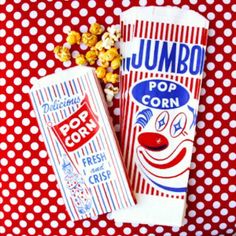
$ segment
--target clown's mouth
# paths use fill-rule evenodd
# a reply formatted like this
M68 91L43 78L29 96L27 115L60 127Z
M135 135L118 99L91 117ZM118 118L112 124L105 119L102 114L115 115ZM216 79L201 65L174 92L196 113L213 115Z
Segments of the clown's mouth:
M146 133L141 133L138 138L138 143L139 141L140 145L147 149L151 151L161 151L167 148L169 144L169 143L166 137L161 134L157 133L149 132L144 132Z

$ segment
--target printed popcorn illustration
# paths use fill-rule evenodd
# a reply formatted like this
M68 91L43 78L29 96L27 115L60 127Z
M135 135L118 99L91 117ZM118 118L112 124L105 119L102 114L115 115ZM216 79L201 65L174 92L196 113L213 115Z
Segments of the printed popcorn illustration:
M44 77L37 82L30 91L30 96L35 112L55 174L68 212L72 220L78 220L132 206L135 204L121 159L121 154L115 134L114 130L111 126L108 111L105 105L105 99L94 69L83 66L78 66Z
M207 38L208 21L198 13L173 7L135 7L121 13L121 21L122 37L120 48L123 60L122 64L120 88L121 94L121 116L120 120L121 126L121 145L131 184L135 192L138 204L132 208L118 211L113 214L116 221L155 224L172 225L181 226L184 218L187 187L190 167L197 115Z
M64 180L66 181L66 185L69 190L74 201L75 202L80 214L84 214L89 211L92 207L91 193L90 193L88 188L85 183L81 175L80 175L73 170L73 167L69 161L66 162L65 158L63 161L62 167L63 173L64 171L65 176Z

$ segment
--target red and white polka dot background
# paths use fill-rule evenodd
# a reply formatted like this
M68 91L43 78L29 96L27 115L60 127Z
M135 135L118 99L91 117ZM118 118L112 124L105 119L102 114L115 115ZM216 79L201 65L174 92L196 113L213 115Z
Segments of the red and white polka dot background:
M102 1L52 1L0 0L0 18L1 22L0 37L0 71L1 75L0 84L1 117L0 195L0 235L147 235L151 236L158 235L168 236L173 235L232 235L236 233L235 224L235 168L236 89L235 85L236 73L235 69L236 55L234 50L236 43L235 31L236 25L235 17L236 5L233 0L216 1L212 0L164 0L148 1L144 0ZM71 29L81 31L87 31L89 23L98 22L106 26L119 23L119 15L121 11L136 5L173 5L198 11L210 20L210 25L205 72L202 88L197 128L189 183L187 216L183 227L166 227L157 225L115 224L109 214L78 222L70 221L60 194L29 99L28 92L37 79L43 76L75 65L74 61L62 63L56 60L52 51L55 46L65 42L66 33ZM110 109L117 132L119 129L118 121L119 111L117 99ZM83 46L72 47L73 57L84 50Z

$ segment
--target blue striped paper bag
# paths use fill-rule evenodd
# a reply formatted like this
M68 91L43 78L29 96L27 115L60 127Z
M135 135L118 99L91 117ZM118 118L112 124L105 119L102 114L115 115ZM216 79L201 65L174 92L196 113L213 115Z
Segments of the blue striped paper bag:
M121 159L121 154L116 137L114 132L100 85L92 68L77 66L45 77L39 80L31 89L29 94L33 105L38 123L44 139L45 145L57 179L67 210L72 220L79 220L113 211L119 209L133 206L135 202L128 183Z

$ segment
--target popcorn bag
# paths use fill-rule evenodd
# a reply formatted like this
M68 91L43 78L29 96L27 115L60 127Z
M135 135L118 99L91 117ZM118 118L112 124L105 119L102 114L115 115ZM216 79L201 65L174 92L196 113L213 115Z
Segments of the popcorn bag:
M185 10L174 7L135 7L121 13L121 23L122 37L120 46L121 54L123 59L122 63L120 87L121 93L121 100L120 104L121 116L120 120L121 128L121 145L125 162L132 187L135 191L138 204L131 208L113 212L115 221L138 223L157 224L176 226L181 226L185 215L186 201L186 196L198 108L208 31L208 21L198 13L190 10Z
M45 77L41 79L34 85L30 91L30 96L49 156L68 212L73 221L82 219L112 211L122 208L133 206L135 202L128 183L121 159L121 155L117 140L112 126L101 89L96 77L93 69L88 67L78 66Z

